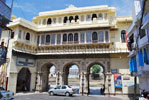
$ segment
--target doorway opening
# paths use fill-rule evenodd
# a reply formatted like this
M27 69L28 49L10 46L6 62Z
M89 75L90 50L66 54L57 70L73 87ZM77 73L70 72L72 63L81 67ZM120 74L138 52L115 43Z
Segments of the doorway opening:
M88 77L89 83L88 82L89 89L88 90L90 95L103 95L104 94L105 86L105 79L104 68L99 64L95 64L91 65L89 69L89 73Z
M56 67L52 64L48 64L42 67L42 90L43 92L47 92L50 88L54 88L56 85Z
M27 68L22 68L19 72L17 78L17 85L16 92L27 92L31 91L31 73L29 69Z
M77 94L79 93L80 81L79 67L78 66L74 64L70 64L70 65L65 66L64 71L65 75L64 76L64 85L68 85L75 89Z

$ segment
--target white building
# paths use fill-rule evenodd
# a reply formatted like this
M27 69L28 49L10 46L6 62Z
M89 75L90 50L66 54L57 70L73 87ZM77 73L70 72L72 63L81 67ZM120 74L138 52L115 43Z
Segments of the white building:
M139 77L140 85L140 91L145 90L145 91L149 91L149 0L134 0L133 13L133 21L132 25L129 28L127 36L128 38L128 45L130 52L129 54L130 58L129 62L130 68L130 70L134 76L138 76Z

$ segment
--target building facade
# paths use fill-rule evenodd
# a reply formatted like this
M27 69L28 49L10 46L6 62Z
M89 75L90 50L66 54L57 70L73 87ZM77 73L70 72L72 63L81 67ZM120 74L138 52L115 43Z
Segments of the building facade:
M128 63L128 52L126 44L126 31L128 27L132 22L132 18L128 16L116 17L116 10L114 7L102 6L85 7L79 8L71 5L67 8L62 10L51 11L45 12L40 12L38 16L33 18L33 22L30 22L21 18L15 19L7 26L12 29L14 33L14 38L10 40L8 56L10 60L7 70L8 74L8 89L12 91L17 92L25 86L27 91L47 91L48 87L48 81L49 69L54 65L56 69L56 84L69 84L68 81L69 68L73 65L77 65L79 70L80 82L80 92L89 93L89 79L90 69L95 63L103 67L105 91L106 94L133 94L134 78L130 75ZM119 83L116 79L118 75L120 78Z
M5 66L7 61L6 57L7 53L6 55L7 51L7 45L4 45L4 41L2 40L1 39L2 30L9 30L9 29L6 25L10 22L11 10L11 8L6 4L6 0L0 0L0 42L1 40L0 49L0 86L4 86L3 87L5 86L6 76L6 68L5 70L6 67Z
M139 77L140 91L140 92L144 91L142 90L149 91L149 85L148 87L149 81L149 73L148 75L149 69L149 0L134 0L134 4L133 8L135 13L133 13L133 22L131 26L129 27L127 37L128 35L129 46L130 54L129 52L130 59L129 63L130 65L130 70L132 73L132 75L137 76Z

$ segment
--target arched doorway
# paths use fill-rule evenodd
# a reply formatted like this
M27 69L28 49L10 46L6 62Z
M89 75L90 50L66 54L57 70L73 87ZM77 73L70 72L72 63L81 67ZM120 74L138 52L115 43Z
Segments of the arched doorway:
M76 93L78 94L79 93L80 81L80 76L79 71L80 73L79 66L75 64L69 64L65 66L63 70L64 74L63 79L64 77L64 83L62 84L67 85L71 86L71 87L76 89Z
M43 92L47 92L50 88L55 87L56 83L56 67L52 64L46 64L41 68L42 74L41 78L42 80L42 90Z
M104 68L101 64L97 63L92 63L94 64L89 65L88 70L88 74L89 72L88 77L88 81L89 79L88 84L88 91L90 95L102 95L105 88L105 73ZM101 91L102 89L103 91Z
M17 86L16 91L19 92L26 92L31 90L31 86L30 88L31 84L31 74L29 69L27 68L22 68L19 72L17 78Z

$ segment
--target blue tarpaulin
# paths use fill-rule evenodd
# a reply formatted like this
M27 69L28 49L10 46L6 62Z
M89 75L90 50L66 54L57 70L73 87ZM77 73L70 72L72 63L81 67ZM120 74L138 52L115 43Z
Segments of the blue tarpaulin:
M143 58L143 54L141 49L139 52L138 50L138 56L139 62L139 66L144 66Z
M137 72L137 66L136 57L132 57L129 61L129 68L130 72Z
M129 71L132 72L132 67L131 58L129 61Z
M147 53L145 47L144 49L144 61L147 65L148 64Z

